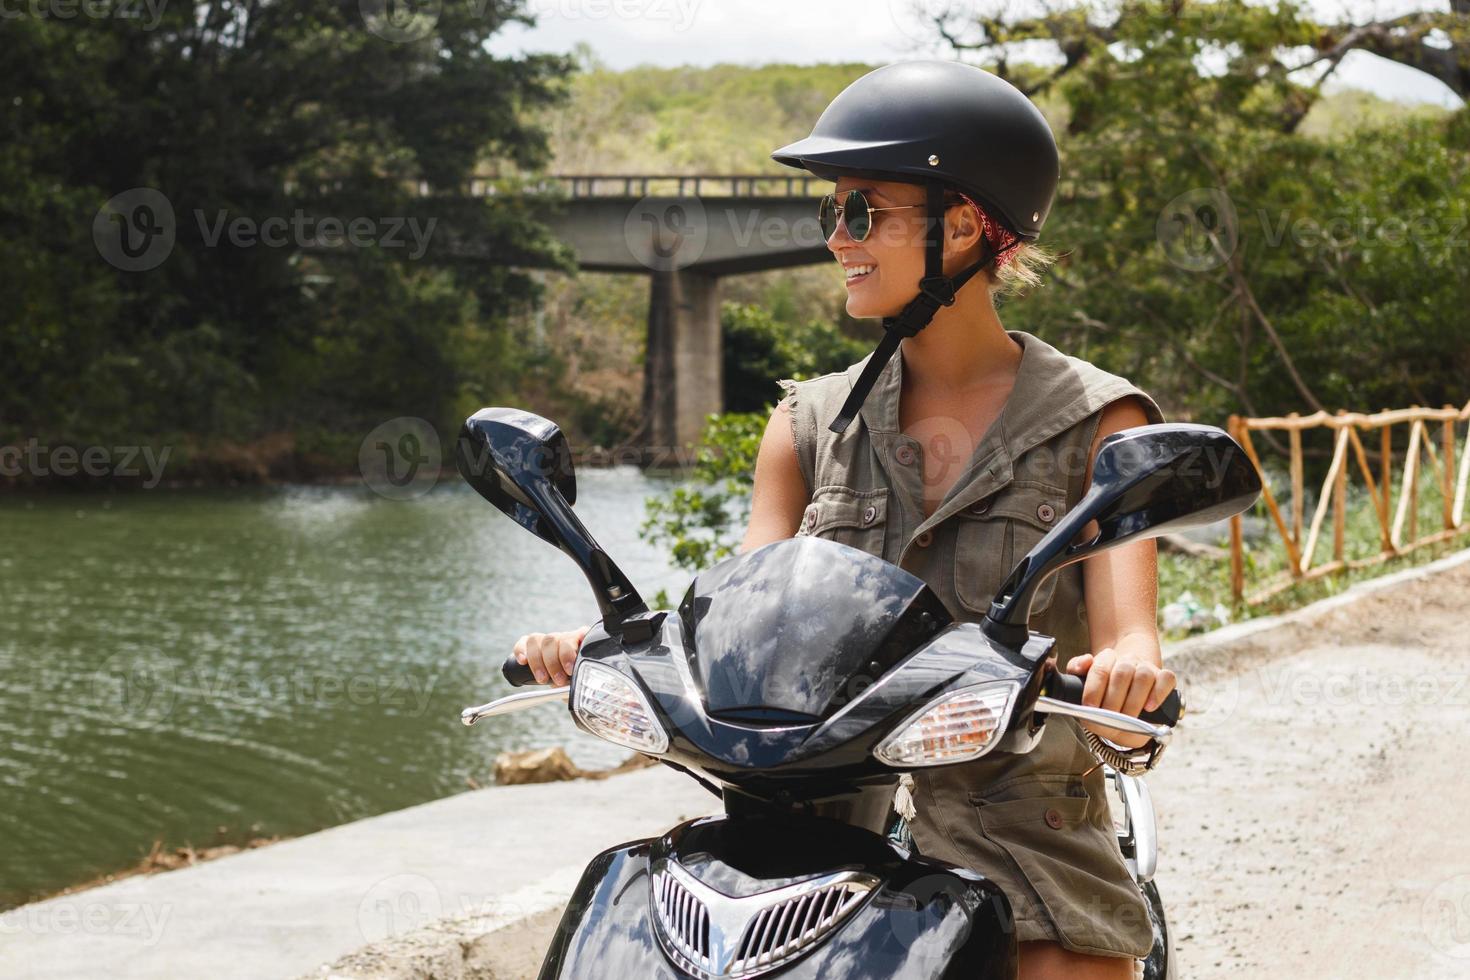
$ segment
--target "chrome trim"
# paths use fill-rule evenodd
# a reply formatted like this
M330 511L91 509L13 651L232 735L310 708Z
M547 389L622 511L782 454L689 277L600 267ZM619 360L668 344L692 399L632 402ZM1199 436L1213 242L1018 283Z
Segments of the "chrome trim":
M649 882L656 934L665 953L681 970L703 980L745 980L784 966L813 949L839 927L864 902L879 884L879 878L856 871L836 872L748 896L730 896L703 882L671 858L655 863Z
M462 710L460 717L461 723L469 727L481 718L524 710L555 701L567 702L570 692L569 686L542 691L524 692L510 695L476 707L468 707Z
M1157 867L1158 847L1156 818L1150 792L1142 779L1118 773L1116 777L1127 813L1133 846L1133 855L1136 866L1136 880L1141 884L1153 879Z
M1034 710L1047 714L1068 716L1119 730L1150 737L1162 745L1168 745L1174 731L1169 726L1153 725L1132 716L1101 708L1073 704L1046 696L1041 696L1036 699Z

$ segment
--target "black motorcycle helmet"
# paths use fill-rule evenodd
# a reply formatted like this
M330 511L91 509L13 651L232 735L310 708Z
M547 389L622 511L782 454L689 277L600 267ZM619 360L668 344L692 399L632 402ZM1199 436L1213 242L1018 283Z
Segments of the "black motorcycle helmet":
M918 292L897 317L884 318L885 334L830 429L840 434L848 426L903 337L912 336L929 323L940 306L952 306L957 289L998 257L983 239L981 260L952 278L942 275L944 191L954 189L974 199L1021 241L1035 241L1050 210L1059 177L1058 151L1050 127L1038 109L1015 87L984 69L956 62L920 61L888 65L862 76L837 95L818 120L810 136L772 152L772 159L832 181L844 176L919 183L926 187L925 277L918 283Z

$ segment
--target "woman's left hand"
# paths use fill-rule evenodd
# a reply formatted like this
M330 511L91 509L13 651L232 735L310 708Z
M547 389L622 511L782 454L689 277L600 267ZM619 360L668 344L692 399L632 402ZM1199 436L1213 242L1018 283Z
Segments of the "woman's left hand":
M1149 660L1144 654L1108 648L1097 653L1076 656L1067 663L1066 672L1086 678L1082 700L1083 705L1100 707L1136 717L1143 711L1156 709L1176 686L1176 675L1171 671ZM1135 747L1147 744L1148 738L1084 722L1091 731L1121 746Z

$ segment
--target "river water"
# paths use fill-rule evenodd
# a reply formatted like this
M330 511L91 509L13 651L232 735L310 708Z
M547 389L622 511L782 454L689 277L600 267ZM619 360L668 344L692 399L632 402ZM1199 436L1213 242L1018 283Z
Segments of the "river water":
M295 835L466 790L470 780L489 785L496 752L562 743L582 765L614 764L627 754L575 731L564 709L554 706L462 727L458 710L509 691L497 669L520 633L583 625L598 615L584 579L567 557L528 534L456 481L408 502L382 499L361 486L0 498L0 907L136 863L155 843L204 845L256 835ZM649 600L660 587L677 600L688 578L637 536L645 498L669 485L629 467L579 473L578 515Z

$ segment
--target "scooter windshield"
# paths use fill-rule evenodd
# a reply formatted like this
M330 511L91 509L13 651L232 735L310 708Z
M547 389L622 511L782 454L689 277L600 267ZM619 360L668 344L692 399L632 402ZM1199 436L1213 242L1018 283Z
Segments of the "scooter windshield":
M919 578L866 552L823 539L805 536L779 541L717 564L695 579L679 608L693 672L703 690L709 714L773 721L824 718L876 679L869 667L875 659L884 670L951 620L941 603Z

